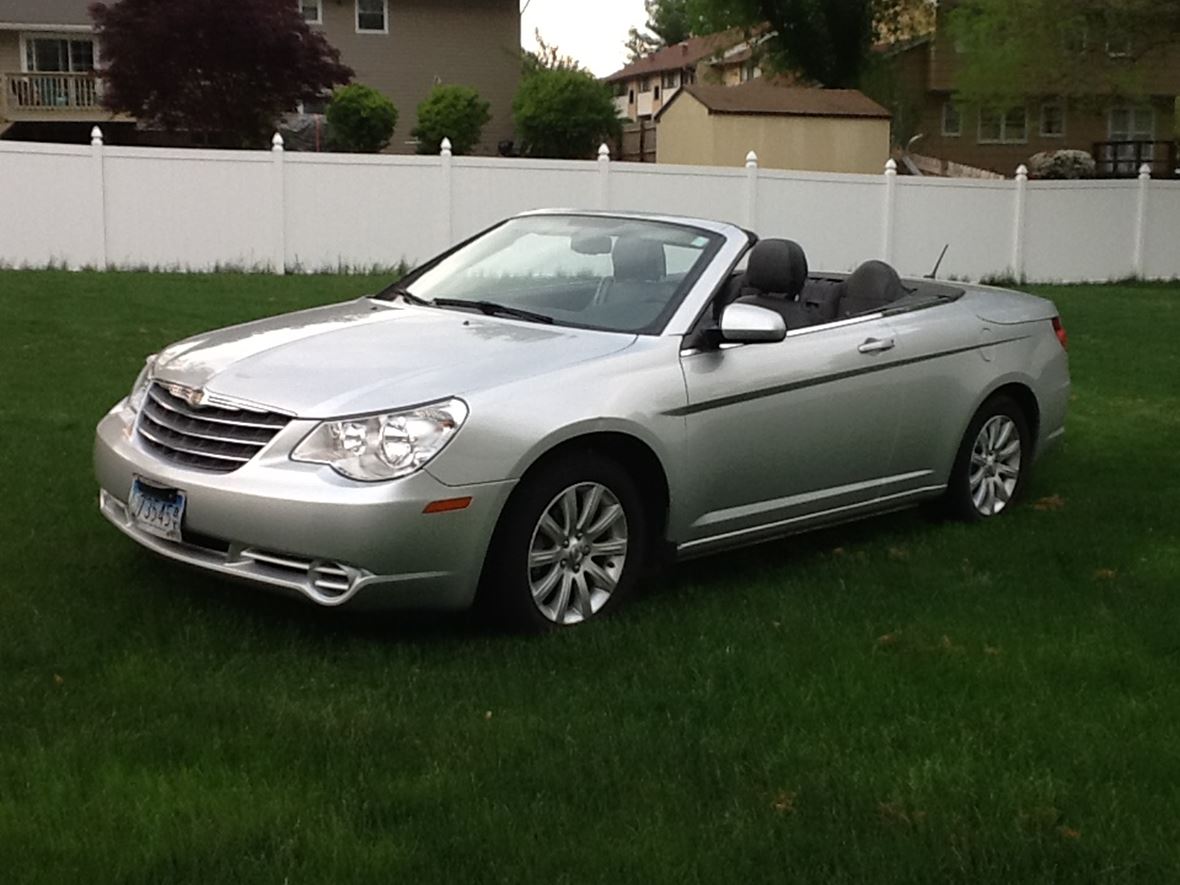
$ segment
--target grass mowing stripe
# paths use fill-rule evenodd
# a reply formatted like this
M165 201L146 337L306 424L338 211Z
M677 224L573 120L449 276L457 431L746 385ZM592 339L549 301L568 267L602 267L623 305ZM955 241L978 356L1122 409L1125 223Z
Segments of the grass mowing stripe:
M383 282L367 278L0 272L0 468L4 477L0 529L0 864L5 882L162 882L440 880L910 882L987 881L1168 882L1180 876L1180 693L1175 605L1180 566L1179 286L1037 287L1057 301L1070 334L1075 393L1067 442L1038 466L1025 502L997 523L969 528L902 513L692 563L656 582L623 616L583 632L536 641L489 634L468 619L400 616L363 620L294 605L151 559L98 517L89 457L94 423L128 388L147 352L202 329L355 296Z

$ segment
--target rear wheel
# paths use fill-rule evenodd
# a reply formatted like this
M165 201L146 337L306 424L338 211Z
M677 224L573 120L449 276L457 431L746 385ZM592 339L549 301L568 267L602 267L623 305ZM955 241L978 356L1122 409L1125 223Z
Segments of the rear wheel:
M971 422L960 447L945 498L947 508L953 516L969 521L977 521L994 517L1007 510L1021 490L1031 461L1032 443L1027 420L1019 404L1008 396L997 396L984 404Z
M527 475L510 500L493 539L480 596L493 615L515 628L542 631L574 626L613 612L631 592L641 571L646 547L646 518L637 486L621 465L593 453L584 452L545 463Z

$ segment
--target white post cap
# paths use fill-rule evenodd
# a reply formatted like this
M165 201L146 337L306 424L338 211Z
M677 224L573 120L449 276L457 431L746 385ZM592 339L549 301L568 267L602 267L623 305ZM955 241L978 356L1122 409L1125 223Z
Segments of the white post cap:
M895 160L891 156L885 164L885 174L888 176L893 176L897 175L898 166Z
M1143 163L1139 169L1139 178L1142 180L1152 178L1152 166L1148 163Z
M440 145L441 149L440 154L444 157L451 157L453 154L453 145L451 141L448 137L444 137Z
M92 129L90 133L91 143L92 146L102 146L104 142L103 134L100 128L96 125Z
M1026 165L1022 164L1018 166L1016 173L1016 178L1019 180L1027 180L1029 175L1029 171Z
M747 153L745 164L747 168L757 168L759 164L758 156L755 151L752 150Z
M273 136L271 142L273 151L280 151L284 150L284 140L280 133L276 131Z
M604 142L600 146L598 150L598 161L610 161L610 150L608 145Z

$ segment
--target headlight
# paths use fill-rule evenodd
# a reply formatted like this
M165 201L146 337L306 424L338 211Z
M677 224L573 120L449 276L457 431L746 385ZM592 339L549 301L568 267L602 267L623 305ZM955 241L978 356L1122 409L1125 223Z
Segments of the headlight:
M295 461L326 464L344 476L361 481L391 480L414 473L441 452L467 418L468 408L462 400L451 399L410 410L320 423L292 452L291 457Z
M151 382L152 371L156 361L157 355L153 354L146 359L145 364L134 384L128 397L128 405L136 413L141 409Z

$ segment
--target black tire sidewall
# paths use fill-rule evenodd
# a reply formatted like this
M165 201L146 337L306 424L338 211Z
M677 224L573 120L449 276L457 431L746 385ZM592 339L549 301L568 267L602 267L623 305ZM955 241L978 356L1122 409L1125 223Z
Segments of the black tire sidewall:
M988 421L997 416L1005 416L1011 419L1017 428L1021 445L1021 463L1016 485L1011 500L1016 501L1023 491L1032 461L1032 439L1027 417L1018 403L1009 396L1000 395L987 400L976 413L969 425L957 453L946 495L946 508L952 517L969 522L977 522L993 518L982 514L974 507L970 486L970 466L972 450L980 431ZM1011 504L995 516L1001 516L1011 508Z
M514 491L505 507L493 536L481 582L479 602L487 614L509 628L529 632L545 632L564 629L544 616L533 602L527 566L529 549L538 520L559 493L574 485L590 482L599 483L611 491L622 506L627 523L628 541L627 558L619 581L610 598L591 620L596 621L611 614L631 595L642 571L648 547L646 510L636 483L627 470L613 460L590 450L551 458L531 469Z

